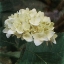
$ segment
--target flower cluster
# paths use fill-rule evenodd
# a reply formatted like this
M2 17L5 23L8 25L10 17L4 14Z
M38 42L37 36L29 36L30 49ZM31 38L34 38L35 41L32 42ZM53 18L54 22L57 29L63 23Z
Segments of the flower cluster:
M27 9L21 9L16 13L15 13L8 17L8 19L6 19L4 24L5 26L5 30L4 28L3 33L6 33L6 37L9 38L11 35L12 34L17 36L17 38L21 38L23 40L27 40L25 41L30 42L34 41L35 45L37 46L41 44L42 43L44 42L42 41L50 41L54 43L55 45L56 43L55 39L57 36L54 31L54 24L55 23L51 22L50 17L45 16L44 13L44 12L39 11L38 13L35 8L31 10L28 9L30 8L25 8Z

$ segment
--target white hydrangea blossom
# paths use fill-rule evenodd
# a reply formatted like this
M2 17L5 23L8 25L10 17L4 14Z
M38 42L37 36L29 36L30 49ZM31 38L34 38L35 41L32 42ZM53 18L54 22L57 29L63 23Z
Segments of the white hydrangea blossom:
M27 41L27 42L31 42L34 41L35 45L38 46L44 42L42 41L50 41L54 43L55 45L56 43L55 39L57 36L54 31L54 24L55 23L51 22L50 17L45 16L44 13L44 12L39 11L38 13L35 8L31 10L28 9L30 8L25 8L27 9L21 9L16 13L15 13L8 17L8 19L6 19L4 24L5 26L5 30L4 28L3 33L6 33L6 37L9 38L12 34L17 36L17 38L21 38L23 41L23 39Z

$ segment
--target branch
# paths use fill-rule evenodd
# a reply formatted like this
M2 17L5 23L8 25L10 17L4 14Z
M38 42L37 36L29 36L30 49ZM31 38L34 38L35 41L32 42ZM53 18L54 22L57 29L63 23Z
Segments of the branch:
M56 9L60 11L63 7L64 5L64 0L61 0L61 1L58 5Z
M55 32L64 32L64 13L63 16L61 16L57 22L55 24L55 30L54 28Z

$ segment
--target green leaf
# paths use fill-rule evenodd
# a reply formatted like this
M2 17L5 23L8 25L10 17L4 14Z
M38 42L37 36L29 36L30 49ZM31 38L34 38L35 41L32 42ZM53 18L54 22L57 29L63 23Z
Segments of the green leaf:
M0 52L0 56L12 57L19 58L20 58L20 56L21 52L17 51L18 52L11 52L3 53L5 52Z
M51 46L50 41L48 47L45 42L41 45L39 46L35 46L33 42L29 43L27 43L26 48L26 49L23 56L20 61L19 64L34 64L32 63L37 64L42 64L40 63L45 64L62 64L62 60L64 55L64 33L59 33L57 39L56 38L57 44L52 44Z
M17 51L18 52L9 52L6 54L12 57L19 58L20 58L20 56L21 52Z
M17 49L15 45L16 43L15 42L15 38L12 36L9 38L6 37L6 34L3 33L3 29L5 28L1 27L0 30L0 47L8 47L6 48L8 52L9 51L16 51Z

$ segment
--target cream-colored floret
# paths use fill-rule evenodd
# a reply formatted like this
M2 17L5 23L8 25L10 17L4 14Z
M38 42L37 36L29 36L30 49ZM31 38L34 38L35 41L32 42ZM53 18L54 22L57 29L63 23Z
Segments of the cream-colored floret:
M5 27L5 30L4 28L3 33L6 33L6 37L9 38L12 34L17 36L17 38L21 38L23 40L27 40L25 41L30 42L34 41L35 45L38 46L44 42L45 41L51 41L56 44L55 38L57 37L57 36L54 31L54 23L52 22L51 21L50 17L45 16L44 13L44 12L39 11L38 13L35 8L31 10L28 9L30 8L25 8L27 9L21 9L16 13L15 13L8 17L8 19L6 19L4 23Z

